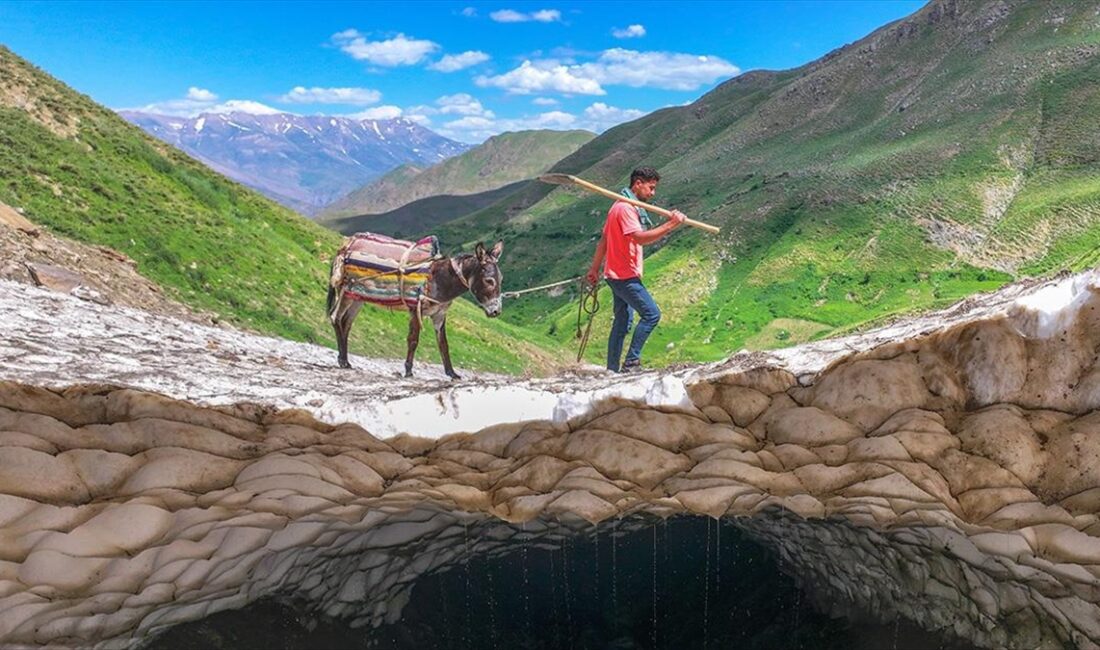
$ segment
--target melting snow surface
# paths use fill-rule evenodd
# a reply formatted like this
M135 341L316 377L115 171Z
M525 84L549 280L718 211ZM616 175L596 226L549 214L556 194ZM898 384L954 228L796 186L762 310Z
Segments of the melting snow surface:
M1090 274L1069 276L1059 281L1049 284L1030 294L1022 297L1017 301L1018 306L1033 313L1035 317L1035 331L1024 333L1039 338L1049 338L1066 329L1081 305L1090 295L1089 289L1096 280Z
M356 371L336 368L335 351L322 347L173 319L123 307L107 307L25 285L0 280L0 350L0 378L53 387L91 382L133 386L208 406L244 401L306 409L325 422L356 422L379 438L405 433L428 437L478 430L499 423L532 420L565 420L582 414L600 399L616 396L657 405L689 405L683 378L649 373L634 377L577 377L522 381L515 378L458 369L465 379L452 383L439 366L416 362L416 378L403 378L403 361L350 357ZM427 335L420 346L435 345Z
M206 117L200 117L195 123L194 128L195 132L201 132L205 124Z
M657 406L691 406L685 387L699 377L765 366L784 367L799 376L817 372L841 356L926 334L971 319L1008 317L1027 336L1047 337L1070 325L1091 293L1100 290L1100 273L1090 272L1050 282L1024 281L993 294L969 298L946 310L907 319L869 332L765 353L741 352L718 364L635 376L572 374L532 381L459 369L465 379L452 383L437 365L416 362L416 378L403 378L403 361L350 357L356 371L338 370L333 349L223 328L211 327L122 307L100 305L10 281L0 283L0 378L53 387L92 382L134 386L208 406L245 401L306 409L325 422L356 422L378 437L405 433L428 437L478 430L495 424L531 420L567 421L583 414L604 398L617 397ZM425 336L420 347L435 346L430 336Z

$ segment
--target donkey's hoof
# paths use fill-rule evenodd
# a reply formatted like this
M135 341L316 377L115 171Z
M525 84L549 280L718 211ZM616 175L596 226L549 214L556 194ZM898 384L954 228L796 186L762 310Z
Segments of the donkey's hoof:
M338 363L339 367L343 369L352 369L352 367L350 363L346 360L339 360Z
M407 378L412 378L413 376L413 374L411 370L406 370L405 374L404 372L404 377Z
M461 376L456 373L451 372L453 373L447 373L451 380L453 381L457 381L461 379Z

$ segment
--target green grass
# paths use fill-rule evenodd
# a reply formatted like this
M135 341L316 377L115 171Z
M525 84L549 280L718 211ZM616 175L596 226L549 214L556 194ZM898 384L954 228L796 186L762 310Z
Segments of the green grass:
M756 334L745 340L746 348L752 350L770 350L808 342L816 339L832 330L830 326L812 321L787 318L778 318L769 323Z

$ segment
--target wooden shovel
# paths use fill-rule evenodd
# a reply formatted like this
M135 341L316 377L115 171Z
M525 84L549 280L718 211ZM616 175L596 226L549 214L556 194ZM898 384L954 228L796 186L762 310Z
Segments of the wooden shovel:
M558 173L550 173L538 176L540 181L553 184L564 185L575 185L618 201L623 201L654 213L659 214L667 218L671 217L671 211L636 199L632 199L579 178L568 174ZM715 234L720 232L720 228L688 218L683 222L687 225Z

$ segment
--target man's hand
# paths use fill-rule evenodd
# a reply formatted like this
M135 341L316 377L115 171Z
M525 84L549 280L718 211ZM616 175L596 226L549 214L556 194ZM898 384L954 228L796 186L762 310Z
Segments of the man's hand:
M585 278L589 286L593 286L597 284L598 280L598 268L590 268L585 276Z
M687 216L678 210L672 210L670 214L670 220L674 221L678 225L682 225L687 218Z

